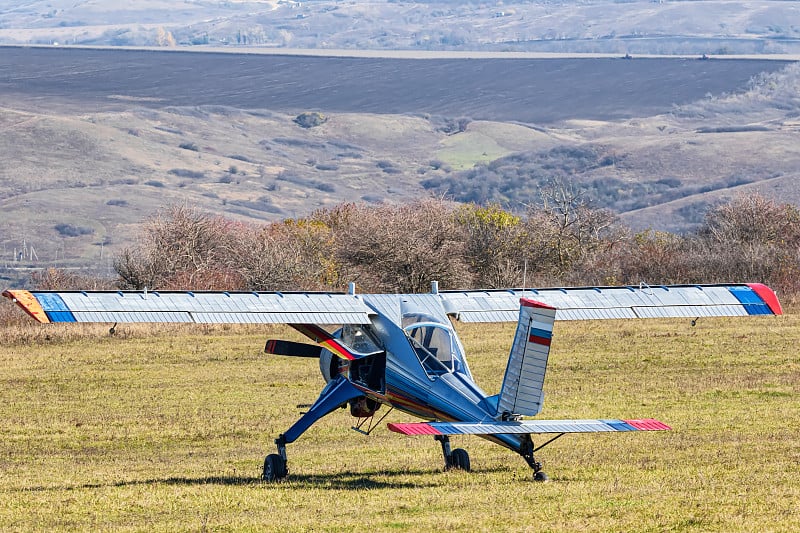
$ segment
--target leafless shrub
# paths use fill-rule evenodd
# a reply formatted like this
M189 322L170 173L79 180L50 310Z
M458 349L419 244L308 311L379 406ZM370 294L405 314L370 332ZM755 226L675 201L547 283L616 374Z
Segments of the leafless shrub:
M362 204L350 204L334 211L318 213L317 217L332 229L337 240L336 255L346 275L367 290L387 292L420 292L429 290L431 280L437 280L445 287L457 288L468 285L470 277L464 255L464 242L459 228L447 204L434 200L426 200L398 206L370 206Z
M784 242L796 245L800 240L800 213L796 207L789 204L781 204L758 194L736 196L731 202L718 206L707 213L704 226L700 229L700 233L719 243L746 244L772 244Z
M62 269L50 268L32 274L31 278L31 282L34 288L38 290L110 290L116 288L115 280L111 279L103 278L87 273L70 272Z
M597 259L597 255L608 250L614 243L624 239L624 233L615 227L616 217L612 212L606 209L592 209L581 191L569 183L561 180L552 180L540 190L542 204L540 213L531 213L528 218L529 234L535 237L533 243L549 252L545 257L545 265L549 264L553 274L560 280L573 278L577 281L584 281L580 275L580 265L590 259Z
M798 275L800 268L800 211L792 204L781 204L757 194L738 196L727 204L721 205L710 211L698 234L709 257L705 267L708 274L719 279L742 279L750 281L766 281L781 291L796 292L800 286Z
M214 217L184 206L171 206L152 217L145 223L138 247L126 249L116 258L114 265L119 276L122 288L136 289L151 288L176 288L180 285L184 289L209 289L218 284L230 282L227 276L218 274L224 262L225 244L230 239L235 223L220 217Z
M242 280L242 289L263 291L280 290L318 290L328 288L337 283L336 268L332 260L332 243L329 228L322 223L310 221L289 221L265 226L253 226L245 228L232 243L231 253L236 257L236 270Z

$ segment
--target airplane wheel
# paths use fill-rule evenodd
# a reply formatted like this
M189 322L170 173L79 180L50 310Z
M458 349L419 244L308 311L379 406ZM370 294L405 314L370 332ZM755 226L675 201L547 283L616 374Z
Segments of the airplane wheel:
M468 472L471 470L470 465L470 461L469 456L466 450L459 448L452 450L451 455L449 468L458 469Z
M262 480L271 482L278 481L287 478L288 472L285 460L279 454L271 454L266 456L264 463L262 475Z
M537 482L545 482L549 481L549 478L546 473L545 473L541 471L537 471L539 472L535 472L533 476L533 480Z

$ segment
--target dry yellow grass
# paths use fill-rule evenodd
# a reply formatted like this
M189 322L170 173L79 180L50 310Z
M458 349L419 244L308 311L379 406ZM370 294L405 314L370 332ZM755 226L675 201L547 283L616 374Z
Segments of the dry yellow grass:
M672 432L566 436L539 452L552 483L535 484L521 458L477 438L460 438L455 444L470 450L474 472L443 472L438 444L429 439L400 437L380 427L368 438L347 429L353 420L342 410L322 420L289 448L290 480L273 486L258 480L263 455L273 451L272 440L298 417L296 405L312 402L323 385L314 361L265 356L261 351L266 336L294 335L282 329L232 328L123 328L112 338L105 327L35 327L47 334L30 337L21 326L7 326L0 349L0 530L264 530L297 531L373 530L564 531L790 531L800 529L797 438L800 433L798 406L800 319L789 317L703 320L693 329L686 320L558 324L546 387L545 418L607 417L612 418L656 417L673 426ZM513 325L459 327L479 383L491 392L499 387ZM387 420L409 420L393 412Z

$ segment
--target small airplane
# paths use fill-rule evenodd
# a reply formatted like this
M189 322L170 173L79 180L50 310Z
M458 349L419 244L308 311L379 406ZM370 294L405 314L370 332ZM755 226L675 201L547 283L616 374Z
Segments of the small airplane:
M470 470L470 455L462 448L451 449L450 435L477 435L518 453L532 469L534 481L548 480L534 454L566 433L668 430L668 425L653 419L540 420L523 418L539 415L543 404L543 387L555 320L633 319L667 317L697 318L715 316L782 315L782 308L773 290L762 284L696 285L441 291L435 281L429 294L357 294L352 282L346 293L98 291L43 291L9 290L3 293L39 322L94 322L119 324L131 322L288 324L317 344L268 339L265 350L269 354L317 358L326 384L317 399L297 421L276 439L277 453L266 455L261 478L267 481L280 481L288 476L286 448L322 417L347 404L358 421L353 429L369 435L393 408L426 421L388 424L389 430L406 435L430 435L440 443L446 468ZM462 346L450 318L466 322L518 322L500 393L488 396L474 381ZM531 434L555 435L536 447ZM382 405L390 409L375 422L375 415Z

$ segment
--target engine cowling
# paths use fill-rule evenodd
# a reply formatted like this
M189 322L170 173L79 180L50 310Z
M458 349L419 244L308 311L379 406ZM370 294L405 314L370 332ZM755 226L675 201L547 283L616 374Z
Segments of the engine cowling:
M328 350L322 350L319 359L319 366L323 377L327 383L333 380L340 372L340 367L343 360Z

